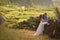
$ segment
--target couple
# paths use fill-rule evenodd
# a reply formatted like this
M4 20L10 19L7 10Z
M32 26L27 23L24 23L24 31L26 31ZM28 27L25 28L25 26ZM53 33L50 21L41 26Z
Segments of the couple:
M40 16L40 20L41 18L40 23L37 29L35 34L33 35L37 36L42 35L44 30L44 25L47 24L48 24L48 16L46 12L45 14L41 15Z

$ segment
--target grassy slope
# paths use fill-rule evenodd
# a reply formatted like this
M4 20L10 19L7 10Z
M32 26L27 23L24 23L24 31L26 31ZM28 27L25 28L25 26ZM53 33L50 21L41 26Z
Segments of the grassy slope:
M11 29L3 27L0 26L0 40L49 40L48 36L46 35L43 36L43 35L37 37L33 36L32 36L35 32L34 31L24 30L19 30Z

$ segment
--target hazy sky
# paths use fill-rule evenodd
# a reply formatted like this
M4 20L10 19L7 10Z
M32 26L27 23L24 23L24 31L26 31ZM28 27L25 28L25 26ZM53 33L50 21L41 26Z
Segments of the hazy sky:
M60 0L51 0L54 1L60 1Z

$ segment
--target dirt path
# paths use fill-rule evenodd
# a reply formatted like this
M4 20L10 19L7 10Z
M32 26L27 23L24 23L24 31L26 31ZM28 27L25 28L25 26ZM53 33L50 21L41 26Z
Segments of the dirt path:
M26 30L22 30L24 37L22 38L26 38L30 40L52 40L46 35L34 36L35 31ZM20 31L21 33L21 30Z

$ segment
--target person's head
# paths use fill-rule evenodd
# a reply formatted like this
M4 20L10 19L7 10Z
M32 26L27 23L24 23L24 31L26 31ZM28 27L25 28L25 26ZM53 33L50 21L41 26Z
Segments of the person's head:
M44 15L47 15L47 13L44 13Z
M39 19L42 19L43 18L43 14L42 13L39 17Z
M38 17L41 18L43 16L41 15Z

